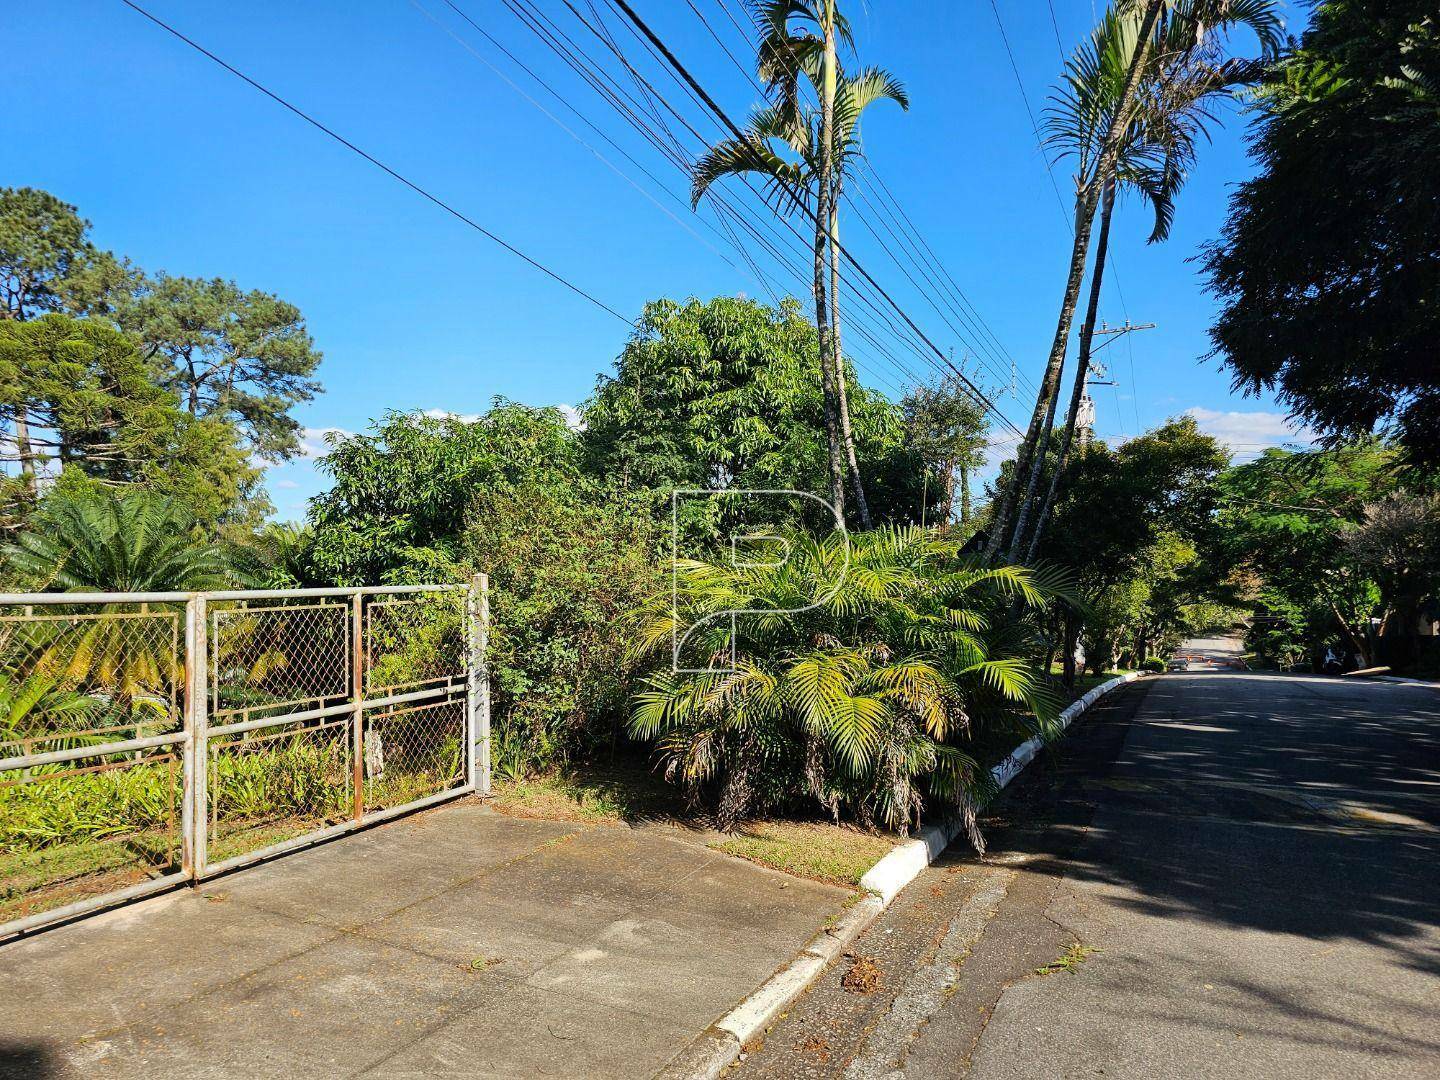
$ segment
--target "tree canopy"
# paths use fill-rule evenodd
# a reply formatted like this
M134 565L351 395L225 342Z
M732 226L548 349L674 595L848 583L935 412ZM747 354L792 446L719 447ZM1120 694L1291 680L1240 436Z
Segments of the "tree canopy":
M298 453L300 424L289 414L292 406L312 400L320 386L312 377L321 360L298 307L261 290L244 291L231 280L178 277L162 273L141 281L117 303L116 316L121 326L141 343L147 354L162 361L160 376L165 386L175 391L191 415L220 418L236 426L250 447L266 460L281 461Z
M218 419L197 419L182 410L176 397L152 382L150 369L132 339L101 320L47 314L29 322L0 321L0 414L25 433L5 455L21 464L20 481L8 484L10 500L3 513L12 527L39 495L37 476L67 486L139 487L182 500L199 520L212 524L236 513L254 498L259 476L238 445L234 430Z
M823 394L814 374L817 334L793 300L774 308L751 299L720 297L707 302L660 300L646 305L636 331L619 358L614 376L602 376L584 410L586 467L624 489L651 489L669 494L674 488L828 490ZM902 413L881 395L860 386L847 363L846 374L857 453L875 516L881 520L907 520L919 514L920 480L919 456L906 446Z
M1251 393L1270 388L1307 423L1332 439L1368 436L1379 427L1393 432L1413 469L1440 470L1440 175L1436 168L1436 146L1440 144L1440 27L1432 0L1328 0L1318 6L1297 50L1275 73L1260 95L1253 151L1261 172L1236 188L1222 238L1205 256L1208 284L1223 306L1211 332L1216 354L1230 367L1236 387Z

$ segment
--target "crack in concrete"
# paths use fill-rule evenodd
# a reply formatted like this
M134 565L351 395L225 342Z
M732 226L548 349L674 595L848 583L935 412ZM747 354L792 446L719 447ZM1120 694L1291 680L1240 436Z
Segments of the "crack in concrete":
M993 870L989 882L971 896L952 920L929 963L917 969L882 1017L872 1028L863 1052L851 1061L844 1074L847 1080L874 1080L904 1076L903 1065L909 1047L923 1028L940 1010L959 979L961 967L997 910L1016 874L1010 870Z

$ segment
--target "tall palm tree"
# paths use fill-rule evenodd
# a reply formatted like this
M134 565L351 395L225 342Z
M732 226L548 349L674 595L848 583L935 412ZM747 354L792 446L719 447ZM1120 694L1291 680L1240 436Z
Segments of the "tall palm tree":
M1211 29L1247 25L1259 38L1266 55L1276 55L1283 42L1283 27L1276 0L1118 0L1114 8L1122 17L1136 20L1135 45L1098 142L1092 170L1077 187L1072 251L1056 331L1032 416L1018 454L1013 478L1000 500L986 553L993 558L1008 541L1012 556L1019 550L1021 538L1027 536L1050 430L1047 418L1054 415L1069 338L1083 279L1097 212L1103 192L1112 184L1126 132L1134 120L1139 88L1157 45L1174 50L1172 60L1199 46Z
M838 61L837 44L853 45L847 23L833 0L757 0L751 8L761 36L757 66L773 103L755 113L742 140L725 140L705 155L695 166L691 195L696 203L712 183L724 176L745 173L761 174L769 181L769 193L784 213L798 210L813 221L812 280L829 443L832 500L842 512L845 504L844 481L848 477L862 528L873 526L857 459L841 342L839 303L839 204L846 167L860 154L859 127L864 110L879 100L891 100L908 109L906 93L896 79L873 67L847 78ZM810 86L819 107L807 105L804 86ZM791 158L775 153L777 143L785 145Z
M812 290L819 346L818 353L828 450L830 496L837 513L844 517L846 464L836 384L829 340L831 329L825 273L825 229L820 226L819 208L823 201L816 190L818 173L814 167L814 148L818 142L817 124L811 111L793 112L769 105L755 110L743 132L743 139L722 140L703 155L692 168L692 205L696 205L713 184L728 176L756 175L764 181L765 197L781 215L799 211L815 218Z
M838 401L842 439L847 456L847 465L857 504L857 513L863 528L872 528L871 516L857 462L841 343L840 299L840 239L839 210L844 181L849 165L863 154L859 138L860 119L867 107L881 100L891 100L908 111L908 97L901 84L886 72L873 67L841 80L836 94L832 125L832 137L829 144L831 192L829 203L828 232L831 330L830 339L831 361L838 387Z
M1265 69L1262 60L1221 56L1222 39L1214 33L1195 38L1190 20L1174 17L1157 29L1164 35L1151 50L1151 61L1136 92L1133 114L1116 157L1114 173L1104 185L1099 212L1100 221L1071 397L1056 459L1025 550L1027 561L1035 558L1070 454L1089 369L1117 189L1136 190L1154 212L1154 225L1147 243L1167 240L1173 221L1176 198L1195 163L1199 139L1208 137L1208 126L1216 120L1215 103L1257 80ZM1136 44L1137 18L1121 9L1110 8L1092 34L1070 57L1044 122L1046 146L1061 158L1075 158L1077 186L1086 183L1100 152L1099 133L1107 129ZM1262 44L1266 39L1262 3L1254 4L1251 18L1259 17ZM1025 540L1017 525L1017 546Z

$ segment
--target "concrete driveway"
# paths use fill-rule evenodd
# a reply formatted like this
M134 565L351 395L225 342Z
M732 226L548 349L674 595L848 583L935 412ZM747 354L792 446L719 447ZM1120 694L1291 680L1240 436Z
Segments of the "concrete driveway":
M708 850L697 837L668 827L593 826L507 818L467 800L175 893L0 947L0 1077L266 1077L285 1076L646 1077L794 955L849 898L849 891L782 875Z
M1172 1078L1429 1078L1440 1076L1440 689L1350 680L1219 672L1151 678L1111 696L1055 750L1036 762L996 811L990 855L980 861L957 847L916 881L853 947L879 969L878 989L860 997L841 983L851 961L838 964L750 1056L738 1077L1029 1080L1039 1077Z

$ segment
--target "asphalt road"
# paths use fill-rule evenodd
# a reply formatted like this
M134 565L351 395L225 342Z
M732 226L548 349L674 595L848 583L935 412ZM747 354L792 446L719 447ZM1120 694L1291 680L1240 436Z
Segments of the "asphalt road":
M1113 1077L1440 1077L1440 689L1348 680L1220 672L1160 676L1111 696L1059 748L1032 766L991 823L992 849L983 861L954 850L915 883L746 1059L740 1076L958 1078ZM840 980L861 959L880 972L855 993Z

